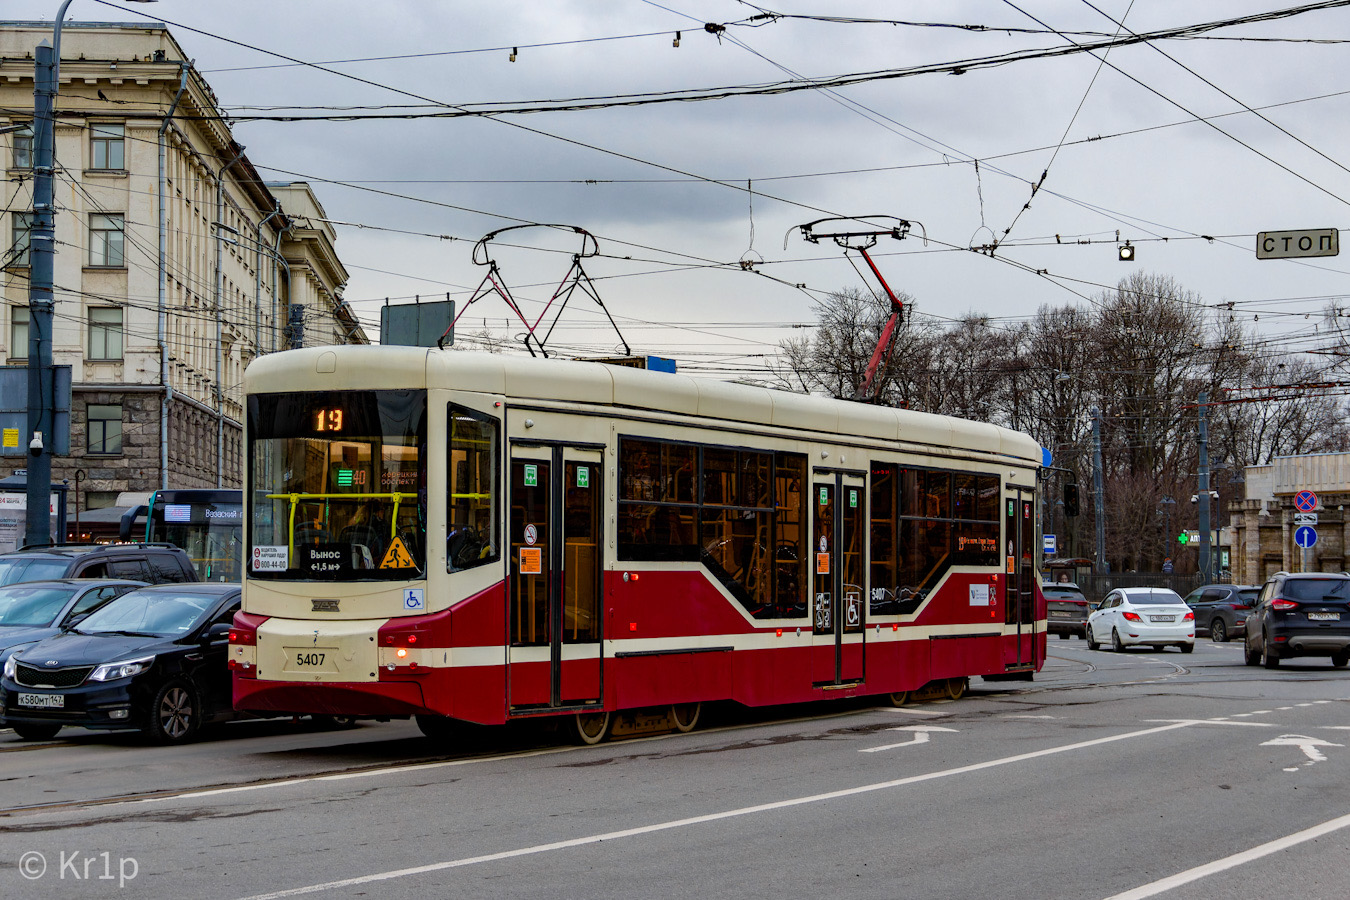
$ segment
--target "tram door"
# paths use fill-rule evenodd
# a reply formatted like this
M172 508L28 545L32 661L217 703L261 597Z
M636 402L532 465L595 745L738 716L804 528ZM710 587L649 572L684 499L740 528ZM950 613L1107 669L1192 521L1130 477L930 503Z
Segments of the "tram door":
M579 706L600 702L601 695L602 459L600 450L560 447L513 447L510 474L508 641L508 695L512 711Z
M840 473L817 473L814 482L813 609L812 681L817 685L856 683L863 680L865 672L864 639L866 585L865 580L866 492L864 478Z
M1015 666L1034 666L1035 640L1035 568L1033 554L1036 532L1034 491L1024 489L1010 489L1005 498L1005 624L1013 628L1017 637Z

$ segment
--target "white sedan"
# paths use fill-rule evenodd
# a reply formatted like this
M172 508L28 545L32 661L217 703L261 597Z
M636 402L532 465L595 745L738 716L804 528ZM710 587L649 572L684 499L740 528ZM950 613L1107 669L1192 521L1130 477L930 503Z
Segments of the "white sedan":
M1195 643L1195 616L1180 595L1170 589L1139 587L1114 589L1090 614L1085 627L1088 647L1092 650L1109 641L1115 651L1122 651L1128 646L1147 645L1159 650L1168 645L1176 646L1184 653L1193 652Z

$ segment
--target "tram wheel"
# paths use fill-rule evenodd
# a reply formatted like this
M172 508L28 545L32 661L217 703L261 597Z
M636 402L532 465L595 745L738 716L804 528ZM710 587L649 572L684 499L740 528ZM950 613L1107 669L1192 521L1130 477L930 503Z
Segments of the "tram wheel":
M581 745L596 745L605 740L609 734L611 722L611 715L609 711L577 713L573 718L573 735Z
M674 730L679 733L688 733L694 730L698 723L701 712L701 702L686 704L679 704L671 706L670 717L674 724Z
M415 715L416 724L425 736L435 741L446 741L457 737L461 732L460 723L451 717L427 714Z
M907 690L889 693L889 701L892 707L903 707L908 701L910 694Z
M960 700L964 695L968 685L968 679L964 677L947 679L947 691L948 697L952 700Z

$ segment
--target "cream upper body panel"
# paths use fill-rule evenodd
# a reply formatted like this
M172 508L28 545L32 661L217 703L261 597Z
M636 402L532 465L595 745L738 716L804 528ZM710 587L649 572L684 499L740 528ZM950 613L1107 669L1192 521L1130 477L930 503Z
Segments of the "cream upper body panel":
M265 393L277 390L448 389L503 397L508 404L576 404L673 413L705 420L898 443L920 450L925 447L971 451L1014 460L1023 465L1040 466L1041 447L1030 436L995 425L920 412L871 405L597 363L394 346L337 346L294 350L260 357L246 369L245 384L249 392Z

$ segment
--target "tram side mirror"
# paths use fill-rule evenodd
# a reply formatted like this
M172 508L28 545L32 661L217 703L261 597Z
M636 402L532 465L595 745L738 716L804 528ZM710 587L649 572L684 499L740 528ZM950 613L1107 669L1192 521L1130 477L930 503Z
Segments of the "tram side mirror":
M1079 514L1079 496L1078 485L1074 483L1064 485L1063 492L1064 515L1068 517L1077 517Z

